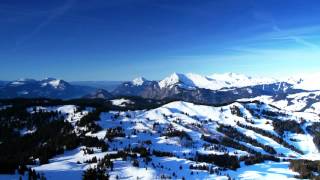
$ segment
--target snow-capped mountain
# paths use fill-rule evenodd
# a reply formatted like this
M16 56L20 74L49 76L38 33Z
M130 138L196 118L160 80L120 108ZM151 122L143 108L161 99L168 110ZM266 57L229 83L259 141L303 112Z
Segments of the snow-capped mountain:
M43 80L25 79L21 79L14 81L8 83L1 88L0 89L0 98L17 98L15 97L32 98L42 97L45 98L60 98L64 99L81 97L86 94L94 90L94 88L82 86L71 85L65 81L59 79L51 78L47 78Z
M285 79L281 79L258 77L252 77L240 74L231 73L219 74L214 74L207 76L189 73L187 74L174 73L160 81L148 80L142 77L137 78L132 81L125 82L117 86L111 93L114 96L137 96L152 99L171 99L208 104L217 103L226 103L234 101L238 99L247 98L252 98L265 95L284 98L290 94L315 91L320 89L320 85L317 81L320 74L307 75ZM109 95L104 96L99 92L93 92L102 88L92 87L87 87L76 85L72 85L62 80L51 78L38 81L31 79L21 79L10 82L5 85L0 86L0 98L29 97L65 98L90 97L100 97L108 99Z
M189 89L202 88L200 89L217 90L226 89L247 87L252 86L262 85L273 84L281 82L293 85L292 86L291 89L299 89L312 91L313 90L320 90L320 80L319 82L316 80L320 79L320 73L308 74L301 75L288 78L280 78L280 79L265 77L256 77L248 76L241 74L234 73L214 74L207 76L203 76L198 74L190 73L184 74L178 73L174 73L166 77L162 80L158 81L158 85L161 89L164 88L171 88L175 86L178 86L182 88ZM131 83L137 86L140 86L144 84L144 82L151 82L143 78L135 78Z
M55 89L64 90L66 88L68 87L66 86L71 86L68 83L62 80L53 78L47 78L45 79L40 82L42 87L46 87L50 86L50 87Z
M199 88L213 90L219 90L225 88L237 88L251 86L266 84L270 84L274 83L279 82L278 80L270 78L255 78L248 76L243 75L241 74L231 73L219 74L215 74L208 76L203 76L196 74L189 73L187 74L183 74L173 73L173 74L159 82L160 89L161 88L166 88L171 87L175 85L179 85L180 87L192 89L193 88Z
M132 82L133 85L140 86L144 84L144 83L148 81L143 77L137 77L139 78L135 78Z
M284 97L288 94L293 93L303 92L307 90L295 88L295 85L284 81L277 80L273 78L256 78L234 73L218 74L214 74L210 76L203 76L195 74L184 74L175 73L159 81L149 81L143 78L136 79L130 82L126 82L116 88L112 93L115 95L138 96L155 99L175 99L193 102L204 103L208 104L215 103L226 103L243 98L250 98L263 95L268 95L280 97Z
M310 90L308 91L320 90L320 71L319 73L315 73L309 74L311 73L302 74L291 77L287 79L287 82L294 84L294 88L299 89Z
M205 76L175 73L159 81L151 81L141 77L119 85L112 93L99 89L79 100L71 101L75 104L48 106L51 100L33 102L32 98L25 110L18 110L19 100L0 100L0 110L23 112L26 119L15 121L16 116L0 119L6 123L6 119L21 123L14 131L20 133L20 138L33 137L34 144L44 144L29 149L27 145L22 147L29 152L28 157L21 152L7 151L3 147L19 146L14 138L0 145L0 165L2 157L7 163L9 155L31 159L30 163L34 169L50 179L56 179L63 175L69 179L78 179L95 171L102 170L111 179L162 179L226 179L244 177L244 179L278 179L311 178L320 176L312 170L320 164L320 124L319 120L320 108L320 91L310 91L307 78L293 78L283 81L266 78L254 78L236 74L228 74ZM9 83L0 89L1 92L15 92L10 97L39 97L62 98L85 93L80 89L62 80L48 78L43 80L20 79ZM49 131L46 127L57 127L52 119L62 119L65 124L64 128L70 131ZM33 124L32 118L47 118L40 113L56 112L47 117L51 120L40 121L47 124ZM0 179L17 179L19 175L0 175ZM48 155L46 148L50 148L52 154ZM105 100L91 100L98 98ZM307 168L302 171L301 166ZM305 175L306 170L309 174Z
M197 84L201 84L204 80L202 76L190 74L189 75L174 73L168 77L164 78L163 80L159 81L159 86L161 89L166 88L170 88L176 86L178 86L187 89L191 89L199 86L195 85Z

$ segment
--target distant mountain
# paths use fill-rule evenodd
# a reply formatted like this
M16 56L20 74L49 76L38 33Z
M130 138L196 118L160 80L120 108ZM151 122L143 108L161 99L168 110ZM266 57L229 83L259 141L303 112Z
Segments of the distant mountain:
M302 89L311 91L320 90L320 71L319 73L305 74L295 75L297 76L292 77L287 80L285 80L289 83L294 84L294 88L298 89Z
M21 79L14 81L9 82L0 89L0 98L14 98L18 97L25 98L34 98L38 97L53 98L65 99L76 98L82 97L83 95L88 93L94 90L94 88L85 86L80 86L72 85L65 81L53 78L48 78L40 81L32 79Z
M183 74L173 73L173 74L165 78L161 81L159 83L160 88L166 88L171 87L177 85L185 89L201 88L202 89L217 90L225 88L235 88L251 86L257 85L268 84L278 82L277 80L269 78L254 78L252 77L239 74L232 73L218 74L214 74L210 76L203 76L196 74Z
M103 89L99 89L95 91L90 93L90 94L83 96L83 98L88 99L109 99L113 97L113 95L107 91Z
M112 93L113 94L116 96L120 95L133 96L137 96L154 98L158 96L159 96L159 89L160 89L159 85L157 81L150 81L145 79L145 78L140 77L135 79L134 80L129 82L125 82L118 86Z
M104 89L108 91L112 91L121 84L124 82L120 81L70 81L72 82L68 82L72 85L83 86L87 86L92 87L98 89Z
M274 101L278 101L284 99L291 94L306 92L309 93L320 89L320 83L317 82L320 76L316 75L303 76L280 80L269 78L252 77L234 73L216 74L208 76L203 76L195 74L184 74L174 73L160 81L148 80L142 77L137 78L132 81L124 82L103 82L99 81L81 82L75 82L69 83L65 81L53 78L49 78L39 81L31 79L21 79L14 81L0 83L0 98L11 98L20 97L29 98L40 97L66 99L75 98L97 98L110 99L111 97L128 96L136 96L149 99L166 100L180 100L198 103L210 104L227 103L240 99L247 98L252 98L266 95L273 97ZM102 88L97 88L101 86L115 87L114 90L108 92Z
M275 96L276 98L280 98L292 93L306 92L307 90L296 88L296 84L269 78L255 78L233 73L221 74L216 74L209 76L204 76L193 74L182 74L174 73L160 81L150 81L143 78L137 78L130 82L126 82L117 87L112 93L117 96L125 95L128 96L140 96L145 98L162 99L174 99L200 103L227 103L243 98L250 98L264 95Z

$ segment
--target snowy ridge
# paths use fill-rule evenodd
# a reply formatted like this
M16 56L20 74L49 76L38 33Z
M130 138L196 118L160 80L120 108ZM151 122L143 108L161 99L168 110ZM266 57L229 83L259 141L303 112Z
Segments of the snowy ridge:
M280 78L280 79L265 77L253 77L235 73L211 74L213 75L203 76L198 74L190 73L184 74L178 73L174 73L169 76L158 82L159 88L170 88L176 85L180 87L188 89L197 88L202 88L212 90L219 90L227 88L236 88L268 84L285 82L293 85L292 89L299 89L312 91L313 90L320 90L320 82L315 81L316 79L320 79L320 73L300 75L298 76L287 78ZM143 84L147 80L143 78L136 78L133 82L134 85L139 86Z
M305 74L299 75L292 77L287 80L288 82L294 84L294 88L297 89L301 89L313 91L314 90L320 90L320 72L316 73L310 74Z
M191 73L185 74L174 73L168 77L165 78L159 82L160 89L161 88L171 87L175 85L179 85L180 87L191 88L195 87L198 88L202 88L212 90L219 90L225 88L231 88L251 86L265 84L269 84L279 82L278 80L270 78L256 78L250 77L240 74L231 73L219 74L215 74L208 76L203 76L196 74Z
M145 81L148 81L146 79L142 77L137 77L139 78L135 78L132 82L132 84L136 86L140 86L144 84Z
M41 81L41 86L43 87L50 86L54 88L55 89L64 89L65 87L65 82L59 79L51 78L47 78Z
M181 74L177 73L173 73L173 74L159 82L159 87L162 88L171 87L175 85L178 85L185 88L195 87L194 81L188 77L188 75Z
M310 92L304 92L300 93L290 94L284 98L278 99L274 99L274 97L268 96L259 96L254 98L242 99L237 100L240 101L251 101L258 100L265 103L273 105L284 110L293 112L298 113L308 113L310 116L311 114L318 115L320 112L320 102L319 104L320 98L320 91L314 91Z

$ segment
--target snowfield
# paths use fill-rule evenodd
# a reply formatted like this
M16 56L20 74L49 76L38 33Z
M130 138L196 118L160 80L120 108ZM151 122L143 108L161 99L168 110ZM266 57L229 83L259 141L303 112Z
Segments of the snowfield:
M133 104L135 103L131 101L123 98L119 99L117 99L111 100L112 104L116 106L123 107L127 107L125 106L129 104Z
M191 73L184 74L180 73L174 73L157 82L160 88L169 88L177 85L183 88L187 89L202 88L212 90L222 90L236 88L247 87L259 85L266 85L275 83L279 83L279 88L285 83L291 84L284 89L286 90L290 88L294 89L298 89L308 91L316 91L320 89L319 83L315 83L315 79L320 79L320 73L310 74L305 74L293 77L276 79L277 78L261 77L257 77L249 76L242 74L232 73L214 74L205 76L197 74ZM136 86L142 86L145 82L149 81L142 77L138 77L133 80L132 84Z
M84 170L97 165L96 163L88 163L84 162L95 157L100 160L107 154L113 154L129 146L134 147L144 146L156 151L173 153L173 157L164 157L152 156L152 161L147 165L142 158L138 158L139 167L133 166L130 159L113 158L114 168L109 173L111 179L159 179L164 176L173 177L173 179L225 179L229 177L237 179L295 179L294 176L299 174L289 169L289 162L285 161L276 162L268 161L252 165L246 165L242 162L237 170L220 171L219 175L205 170L190 169L190 165L206 165L213 169L220 169L216 165L204 162L199 162L191 160L197 153L221 155L225 153L239 157L248 156L248 152L221 144L218 148L213 148L214 146L203 139L203 135L217 139L223 139L226 135L218 129L222 126L232 126L240 133L260 143L274 148L276 155L282 159L291 158L300 158L314 160L320 160L320 154L312 139L311 135L307 133L306 127L314 122L319 122L319 116L314 115L320 108L319 103L314 103L312 111L308 109L302 112L295 112L306 106L299 99L306 94L299 94L290 97L294 105L284 102L273 101L271 97L260 97L261 104L244 102L248 99L220 107L206 106L180 101L170 103L155 109L134 111L112 111L100 113L100 120L96 122L103 129L95 133L89 132L85 136L97 137L110 145L108 152L103 152L97 148L93 148L93 154L85 154L82 146L50 159L49 163L33 167L37 172L44 173L47 179L81 179ZM282 121L292 120L299 123L302 116L305 121L303 127L304 135L286 131L284 139L287 143L301 150L304 154L296 152L273 139L255 131L239 126L239 124L261 129L273 135L278 136L273 125L271 116L264 116L262 111L277 113L276 118ZM87 108L79 112L75 105L66 105L62 106L46 107L39 106L27 108L29 113L34 113L38 111L58 111L65 115L65 119L75 126L77 121L95 109ZM125 137L116 137L111 141L104 137L109 129L120 127L124 130ZM270 154L265 149L244 141L239 141L240 144L263 154ZM175 136L170 137L164 135L168 127L187 134L183 138ZM113 105L125 107L125 105L135 103L125 99L112 100ZM0 179L18 179L19 175L0 175ZM214 75L210 78L221 79L225 77ZM201 83L206 87L208 79L204 79ZM135 84L141 84L142 79L138 79ZM193 78L201 78L196 76L189 76ZM165 86L169 82L162 82ZM21 132L23 134L33 132ZM27 179L27 175L22 178Z
M269 78L255 78L247 76L240 74L231 73L219 74L215 74L208 76L203 76L196 74L191 73L185 74L173 73L173 74L167 77L161 81L159 83L160 88L163 88L172 86L176 84L180 83L186 88L190 88L195 87L213 90L218 90L224 88L228 88L243 87L255 85L265 84L269 84L277 82L275 79Z
M248 166L244 166L239 169L236 171L229 171L229 173L233 178L247 180L257 179L262 180L291 179L297 179L293 176L298 175L298 173L291 171L288 166L290 164L286 162L280 163L279 163L268 161L267 162L259 164Z

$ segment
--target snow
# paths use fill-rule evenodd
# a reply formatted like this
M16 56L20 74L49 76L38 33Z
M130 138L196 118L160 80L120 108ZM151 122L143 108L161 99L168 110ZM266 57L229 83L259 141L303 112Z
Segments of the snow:
M242 87L255 85L264 84L269 84L274 83L279 81L273 78L258 77L254 77L248 76L242 74L232 73L225 73L223 74L213 74L209 76L208 77L214 80L225 83L224 87Z
M300 93L290 94L285 98L278 100L273 99L273 97L269 96L260 96L253 98L249 98L239 99L238 101L240 102L255 101L257 100L277 107L278 108L291 112L307 112L310 114L304 114L308 117L312 114L320 114L320 104L318 101L318 99L320 95L320 91L314 91L312 92L304 92Z
M179 83L181 83L180 85L186 88L189 88L194 86L194 82L187 76L183 74L173 73L173 74L159 82L159 87L162 88L170 87Z
M208 76L203 76L196 74L190 73L186 74L182 74L174 73L173 74L159 82L159 84L160 88L171 87L174 85L179 85L186 88L195 88L193 87L208 89L213 90L217 90L225 88L242 87L243 87L262 84L270 84L276 82L277 82L277 80L270 78L258 78L248 77L244 75L232 73L220 74L215 74Z
M121 98L122 99L117 99L111 100L112 104L116 106L122 107L126 107L127 104L133 104L135 103L127 99Z
M94 154L85 154L81 149L84 147L80 147L76 149L71 151L68 151L61 155L54 157L56 158L50 159L50 163L35 167L33 168L38 172L43 172L45 175L47 179L81 179L84 170L88 169L91 166L82 162L86 160L92 159L93 157L97 157L97 159L100 159L104 157L107 153L102 153L97 150L96 149Z
M53 78L47 78L41 81L42 82L41 86L43 87L50 86L56 89L61 88L63 88L62 84L62 80L57 79Z
M308 73L297 75L288 79L288 83L289 82L293 84L295 89L299 89L310 90L310 91L315 90L320 90L320 81L319 83L320 76L320 72L310 74Z
M129 166L125 167L121 167L123 172L123 174L121 173L123 176L125 173L125 177L120 176L118 177L129 179L136 179L153 180L155 176L156 178L156 174L155 170L151 169L147 170L144 168L140 168ZM113 179L112 176L111 179Z
M142 77L137 77L139 78L135 78L132 82L132 84L136 86L140 86L143 85L144 82L147 81L146 79Z
M81 119L81 118L94 110L94 108L90 107L86 107L86 109L80 112L76 112L77 108L75 105L65 105L61 106L50 106L46 107L40 106L36 106L27 108L27 111L30 113L34 113L39 111L50 112L54 112L56 111L62 113L67 121L74 125L75 123Z
M21 85L25 84L25 82L17 81L15 81L9 84L14 85Z
M296 140L298 142L291 142L291 144L292 144L300 149L305 153L302 157L303 159L316 160L320 160L320 155L318 150L315 145L313 141L313 137L311 135L307 134L291 134L290 132L288 139L291 138Z
M115 179L117 176L123 179L159 179L163 174L167 175L178 174L177 180L183 177L187 179L227 179L227 174L236 179L292 179L298 174L290 170L288 162L267 162L249 166L241 164L241 168L235 171L222 171L221 175L210 174L206 171L200 170L189 170L190 164L205 164L207 163L198 163L187 159L197 152L209 154L221 154L225 152L217 150L207 150L203 147L204 141L200 138L204 134L213 137L219 138L225 135L217 132L216 128L221 124L230 125L234 127L240 132L254 139L263 144L271 146L283 157L287 157L294 156L298 158L302 158L314 160L319 159L320 155L313 142L312 137L308 134L302 134L286 133L286 141L306 153L300 156L291 150L284 147L280 144L269 138L250 130L237 126L237 122L266 130L274 134L272 123L266 124L272 120L265 118L256 118L251 115L248 108L262 110L262 109L288 114L284 117L278 117L282 120L295 120L299 121L299 117L305 117L306 121L304 128L314 122L319 122L319 117L313 113L309 112L294 112L286 110L280 110L268 104L244 103L237 102L221 107L216 107L201 105L180 101L175 101L154 109L148 110L126 111L120 112L116 111L104 112L100 114L100 120L96 123L103 128L101 131L94 133L87 133L86 136L93 136L103 140L108 128L122 127L125 131L126 137L120 137L114 138L112 142L108 142L110 148L110 152L102 152L98 149L94 149L94 154L84 154L80 147L76 149L50 159L50 163L43 165L34 167L36 171L43 172L48 179L80 179L83 171L96 165L95 163L91 164L82 163L95 156L99 159L108 153L113 153L115 148L119 150L127 147L130 143L131 147L140 146L146 139L151 141L150 149L174 153L176 157L158 157L152 156L152 162L155 166L147 165L139 158L139 168L133 167L130 158L126 160L118 159L114 159L114 171L110 172L111 179ZM58 111L66 115L65 117L69 122L75 122L93 109L89 108L81 112L76 112L76 106L72 105L64 105L60 106L42 107L43 106L30 107L26 110L31 113L41 110L46 111ZM192 143L188 144L186 140L181 139L177 137L166 137L162 135L164 128L168 127L169 125L176 129L185 131L192 138ZM255 123L250 125L245 118L232 114L230 108L235 106L238 107L243 114ZM115 99L110 102L117 106L124 106L133 102L127 99ZM228 147L226 147L230 155L243 156L249 153L242 151ZM264 150L249 143L239 142L242 144L265 154ZM272 97L265 96L261 98L265 101L273 102ZM0 179L7 179L15 176L0 175ZM153 128L154 123L159 123L159 128ZM215 168L218 167L213 164L206 164ZM290 139L295 139L298 141L290 141ZM136 134L130 134L136 130ZM201 124L200 128L195 125ZM179 168L180 164L182 167L181 171ZM189 173L194 172L193 176Z
M30 130L29 130L25 128L20 131L20 135L24 136L25 135L34 133L36 130L36 128L34 128Z
M242 167L236 171L230 171L229 169L228 173L233 177L237 179L248 180L257 179L262 180L266 180L287 179L297 179L293 176L298 175L298 173L294 172L289 169L289 163L287 162L282 162L278 163L276 162L266 161L265 163L257 164L249 166L246 166L242 165Z
M51 112L56 111L60 112L64 114L70 114L74 113L75 110L76 112L77 107L74 105L65 105L61 106L51 106L47 107L39 106L31 107L27 108L27 111L31 113L34 113L34 109L35 111L39 111L42 110L40 111Z
M17 80L9 83L11 84L9 85L13 86L17 86L24 85L29 82L35 82L35 80L33 79L22 78Z
M310 108L305 111L309 112L315 112L320 113L320 102L315 102L317 103L312 104Z
M53 80L48 83L54 87L54 88L58 88L58 87L60 84L61 80Z
M160 88L171 87L177 85L188 89L197 87L198 88L202 88L212 90L220 90L234 88L245 87L249 86L270 84L275 83L279 83L279 89L284 82L291 84L293 89L299 89L312 91L316 90L320 90L320 82L315 82L315 80L320 79L320 72L318 73L308 74L304 74L288 78L278 78L280 79L265 77L255 77L247 76L242 74L232 73L214 74L207 76L197 75L199 74L188 73L186 74L174 73L160 81L159 86Z

